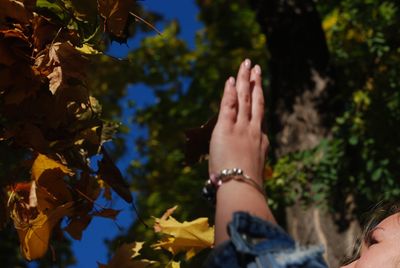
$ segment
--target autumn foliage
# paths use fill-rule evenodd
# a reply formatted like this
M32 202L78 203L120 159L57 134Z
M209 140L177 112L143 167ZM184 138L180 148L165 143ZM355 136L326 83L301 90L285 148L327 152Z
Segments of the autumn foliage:
M85 82L88 65L92 56L101 53L93 48L94 44L104 37L98 29L103 28L110 38L123 41L127 38L128 12L133 11L135 4L134 0L116 1L88 1L76 9L74 5L79 1L0 0L0 60L1 142L12 148L22 148L23 154L13 172L2 179L2 215L9 215L0 219L3 226L10 218L18 232L23 256L28 260L40 258L47 252L52 231L60 228L61 218L67 218L67 225L64 229L73 239L81 239L83 231L95 216L115 219L119 211L97 205L95 201L102 194L110 200L110 187L126 201L132 203L131 194L120 172L102 145L111 138L117 126L101 119L101 106L91 93ZM98 169L94 170L89 160L96 154L99 158ZM99 27L100 21L105 26Z
M105 217L115 220L120 211L107 207L102 207L95 201L100 197L112 200L111 189L129 204L133 202L129 187L104 147L104 143L112 138L118 126L101 118L102 107L92 95L85 80L91 59L102 53L104 39L125 42L128 36L127 30L130 23L139 21L153 27L135 13L136 4L134 0L104 0L92 1L0 0L0 80L1 124L0 141L12 152L17 149L23 153L17 156L18 162L1 182L0 209L0 225L4 226L11 219L19 236L21 252L24 258L29 261L43 257L49 249L53 231L65 231L74 239L80 240L83 232L90 224L93 217ZM203 248L211 247L213 242L213 228L209 228L207 218L181 223L169 216L174 209L156 221L155 231L165 235L161 241L149 246L155 250L164 249L174 256L180 252L186 252L186 259L190 258ZM120 267L121 262L127 267L144 267L159 262L143 259L130 261L139 255L144 242L136 242L121 247L108 265L98 264L102 267ZM90 163L94 156L99 160L96 167ZM171 261L169 265L177 267L179 263ZM66 219L66 226L61 226L61 219Z

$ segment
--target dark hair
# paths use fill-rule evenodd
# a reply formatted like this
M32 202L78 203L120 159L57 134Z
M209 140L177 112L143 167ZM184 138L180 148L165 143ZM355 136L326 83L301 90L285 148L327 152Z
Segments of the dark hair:
M400 212L400 204L399 200L394 202L381 202L374 206L367 214L368 220L364 225L363 230L360 236L357 240L354 247L351 257L347 259L344 263L348 264L356 260L360 257L361 249L364 242L369 243L371 233L377 225L381 222L386 218L399 212Z

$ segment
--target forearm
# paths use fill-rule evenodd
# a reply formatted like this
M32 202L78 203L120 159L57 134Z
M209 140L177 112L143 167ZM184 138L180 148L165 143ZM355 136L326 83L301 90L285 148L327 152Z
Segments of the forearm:
M215 236L215 243L217 245L229 239L227 231L227 225L232 219L234 212L241 211L246 212L270 222L276 223L275 219L267 203L265 196L258 191L253 186L246 183L232 180L221 185L218 190L217 194L216 213L216 217L215 221L216 225Z

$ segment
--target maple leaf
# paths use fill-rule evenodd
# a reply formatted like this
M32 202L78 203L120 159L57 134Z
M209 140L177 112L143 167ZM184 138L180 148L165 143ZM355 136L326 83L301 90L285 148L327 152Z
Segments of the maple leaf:
M168 263L166 267L167 268L180 268L180 262L178 262L172 261Z
M24 147L33 148L38 151L45 151L49 146L49 141L46 140L41 130L36 126L30 123L26 122L18 122L14 125L12 125L7 128L3 136L4 139L11 139L13 136L17 144Z
M4 30L0 30L0 94L4 99L4 105L18 104L27 98L35 94L40 87L40 80L38 75L32 67L31 64L31 45L27 37L20 29L16 28L14 29ZM18 76L18 80L14 78Z
M92 219L92 216L88 215L85 215L81 217L76 217L70 220L68 224L64 229L67 233L68 232L71 237L76 240L81 240L83 232L87 227L90 223Z
M35 217L26 219L20 217L20 214L17 210L17 206L14 207L11 216L14 222L14 225L17 230L21 246L21 252L25 259L29 260L29 261L43 257L47 251L52 230L60 221L65 216L70 215L73 204L73 202L69 202L49 211L46 213L39 212Z
M8 0L0 0L0 22L9 18L10 18L22 23L27 24L32 17L33 17L32 8L32 1L28 1Z
M185 149L185 161L187 165L192 165L201 160L204 156L208 154L209 150L209 145L211 138L212 132L214 128L217 121L217 116L215 116L210 119L204 124L199 127L190 129L185 131L186 140Z
M103 157L99 164L99 179L104 181L120 196L128 203L132 203L133 199L131 193L129 189L129 185L125 182L119 169L117 168L105 149L103 147L102 150Z
M129 13L134 9L136 1L132 0L97 0L99 13L104 20L104 32L108 32L111 38L119 42L126 42Z
M49 80L49 89L54 96L57 92L69 96L68 100L78 100L81 102L87 102L89 97L87 92L81 88L78 90L71 90L77 85L82 84L86 77L86 67L88 63L88 59L84 55L74 48L74 46L69 42L56 42L49 47L46 51L37 56L35 65L40 72L47 76Z
M164 248L174 255L182 251L186 252L186 258L187 260L191 258L196 254L203 249L212 247L214 240L214 227L209 227L208 218L199 218L189 222L185 221L183 223L179 222L170 215L175 209L173 209L166 212L168 216L167 218L155 218L155 230L162 233L169 235L151 246L156 249Z
M75 46L80 43L80 39L79 35L76 30L68 29L57 23L53 22L50 18L47 18L43 16L35 14L34 19L33 17L32 24L33 32L32 34L33 44L35 52L38 52L45 48L46 45L57 42L65 42L69 41Z
M73 172L69 168L62 164L42 154L38 154L34 161L32 166L31 171L32 180L36 182L39 190L37 193L38 197L38 204L39 210L44 211L58 205L72 200L72 196L68 186L64 180L64 176L73 175Z
M144 268L156 263L158 262L150 260L144 259L132 259L139 256L139 251L142 249L144 242L134 242L129 244L124 244L118 248L114 255L110 261L107 265L101 264L99 262L99 268L118 268L122 267L127 268Z
M121 210L117 210L106 208L105 208L101 210L96 212L93 212L92 215L95 216L103 217L113 219L111 220L116 220L117 215L119 214Z
M30 44L28 38L21 30L16 28L17 29L0 30L0 64L7 65L5 66L10 66L20 61L29 62L30 58Z
M31 172L33 179L38 180L39 180L45 171L54 169L57 173L58 177L60 175L72 175L74 174L68 167L61 163L47 156L42 154L38 154L33 163Z
M168 219L178 207L177 205L173 207L168 209L167 210L162 216L159 220L156 220L153 227L155 232L161 232L162 230L162 228L160 224L161 221L164 221Z

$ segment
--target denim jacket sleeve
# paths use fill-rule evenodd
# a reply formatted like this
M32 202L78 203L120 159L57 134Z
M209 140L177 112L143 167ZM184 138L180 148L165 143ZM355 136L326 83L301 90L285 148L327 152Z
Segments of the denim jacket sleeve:
M322 256L323 252L323 248L319 246L314 246L306 248L299 247L296 243L283 229L271 223L243 212L238 212L234 214L233 220L228 226L228 231L231 239L215 248L208 257L204 266L208 268L225 267L234 268L239 267L258 268L256 267L271 268L328 268Z

